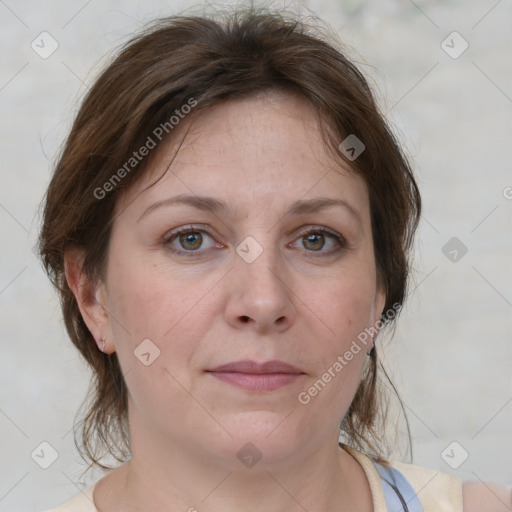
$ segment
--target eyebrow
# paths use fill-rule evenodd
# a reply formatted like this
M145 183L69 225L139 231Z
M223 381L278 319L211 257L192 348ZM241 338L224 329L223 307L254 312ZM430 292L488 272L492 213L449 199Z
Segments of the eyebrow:
M150 212L160 207L183 204L194 207L198 209L216 214L227 213L230 209L227 203L221 200L212 197L183 194L180 195L158 201L149 206L142 214L137 221L138 222ZM298 200L290 206L284 215L296 215L315 213L333 207L343 207L353 215L362 227L363 223L361 213L345 200L325 197L318 197L311 199L306 199Z

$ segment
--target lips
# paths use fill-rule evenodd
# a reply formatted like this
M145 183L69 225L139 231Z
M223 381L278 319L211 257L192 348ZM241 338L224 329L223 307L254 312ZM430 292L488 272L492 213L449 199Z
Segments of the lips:
M293 366L284 362L275 360L260 364L253 361L246 360L229 363L219 366L207 371L211 375L219 380L245 390L254 392L273 391L290 384L297 380L304 372Z
M304 374L301 370L285 362L277 360L270 361L263 363L258 363L248 360L241 360L243 361L232 362L214 368L207 371L216 372L245 373L256 374Z

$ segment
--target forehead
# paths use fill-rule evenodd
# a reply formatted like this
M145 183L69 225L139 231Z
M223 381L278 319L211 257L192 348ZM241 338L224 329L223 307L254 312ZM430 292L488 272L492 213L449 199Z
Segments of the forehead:
M301 198L324 196L333 198L340 197L358 205L362 214L368 207L367 189L363 179L340 158L336 160L326 147L321 134L317 113L306 101L296 95L278 91L268 91L246 99L231 100L201 111L193 117L184 118L173 138L162 143L155 158L143 177L130 188L121 203L139 210L149 203L175 194L193 194L218 197L237 208L240 215L245 208L257 204L276 210Z

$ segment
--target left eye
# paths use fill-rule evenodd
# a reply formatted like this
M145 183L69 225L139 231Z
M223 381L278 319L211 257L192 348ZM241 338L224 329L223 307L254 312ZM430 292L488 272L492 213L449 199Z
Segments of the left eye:
M347 246L342 236L323 228L316 228L303 233L299 239L307 250L313 252L328 253L332 253ZM326 240L331 239L331 248L324 251L321 250L326 246Z

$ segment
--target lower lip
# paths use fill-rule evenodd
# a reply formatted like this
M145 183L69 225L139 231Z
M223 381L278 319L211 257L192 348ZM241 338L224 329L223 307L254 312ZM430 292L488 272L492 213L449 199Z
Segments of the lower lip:
M287 374L283 373L273 374L256 374L232 372L208 372L218 379L236 386L243 389L251 391L273 391L292 383L302 375L300 374Z

